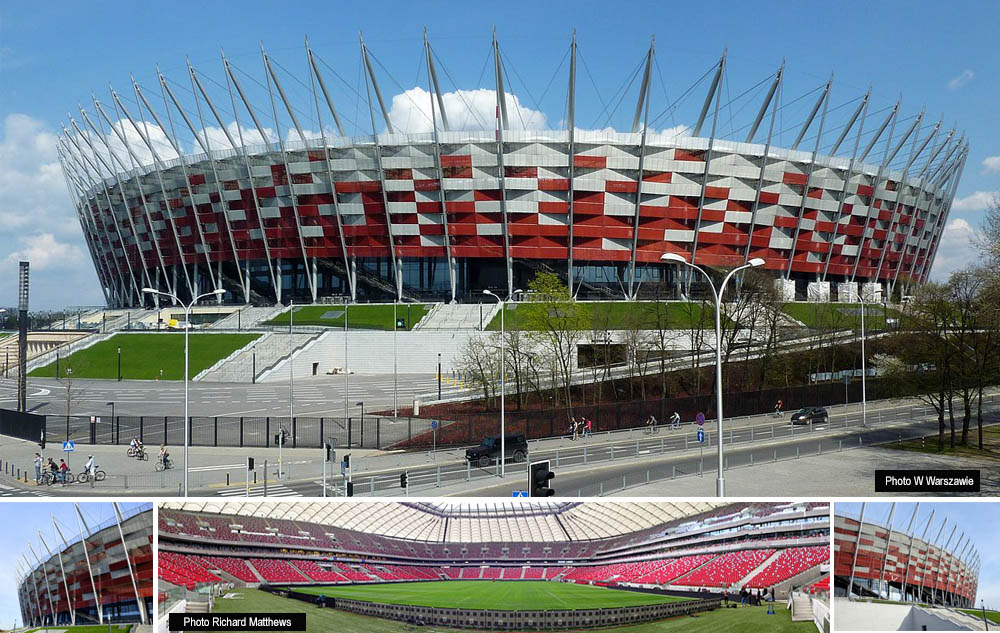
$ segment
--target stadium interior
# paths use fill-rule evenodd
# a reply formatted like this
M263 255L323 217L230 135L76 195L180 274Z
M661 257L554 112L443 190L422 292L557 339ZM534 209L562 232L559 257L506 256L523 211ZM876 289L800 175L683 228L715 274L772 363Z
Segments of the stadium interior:
M740 589L774 591L777 602L786 602L794 618L821 622L829 615L829 504L800 502L754 503L536 503L532 504L360 503L179 502L162 504L159 513L159 567L161 615L176 610L209 610L219 596L234 588L284 588L315 585L336 586L459 581L545 581L659 593L687 599L700 598L738 602Z

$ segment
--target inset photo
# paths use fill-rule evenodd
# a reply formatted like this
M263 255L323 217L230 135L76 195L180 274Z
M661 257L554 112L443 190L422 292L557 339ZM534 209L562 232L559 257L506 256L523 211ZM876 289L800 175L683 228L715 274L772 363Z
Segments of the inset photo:
M0 623L12 625L15 632L80 633L134 633L152 630L154 589L153 510L151 503L4 502L0 508L5 520L0 532Z
M229 624L255 614L305 614L307 631L393 632L423 627L436 631L628 630L637 633L680 631L829 631L830 509L826 502L525 502L489 503L336 501L330 502L165 502L158 507L159 630L167 630L170 614L200 614L202 622Z
M1000 519L1000 504L992 502L838 503L835 510L834 537L834 565L835 627L837 631L909 631L1000 630L1000 575L990 561Z

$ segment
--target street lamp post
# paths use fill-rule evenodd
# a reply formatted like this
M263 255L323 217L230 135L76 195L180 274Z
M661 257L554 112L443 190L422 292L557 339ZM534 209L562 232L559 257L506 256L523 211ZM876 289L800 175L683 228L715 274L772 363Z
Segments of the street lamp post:
M438 387L438 400L440 401L442 398L442 382L441 371L442 367L441 358L441 353L438 353L437 379Z
M866 356L865 345L866 341L865 328L865 322L866 302L862 293L858 293L858 298L861 305L860 317L861 339L861 370L862 374L861 378L862 392L861 398L862 410L862 425L864 429L867 426L866 395Z
M111 410L111 420L112 424L114 423L115 415L115 403L114 401L110 401L106 403L106 406L110 406Z
M200 299L211 296L222 296L225 292L222 288L195 296L190 303L185 304L173 293L167 293L148 287L142 289L143 293L167 297L184 307L185 313L184 344L184 374L183 378L184 390L184 417L183 421L184 433L184 452L183 496L188 497L189 453L190 436L189 413L189 345L190 315L191 309Z
M506 389L505 378L505 362L506 358L505 349L505 327L504 322L505 304L513 297L522 292L521 290L516 290L510 295L506 301L502 299L491 291L487 289L482 294L494 297L497 301L500 308L501 324L501 338L500 371L501 384L500 395L500 439L501 443L500 460L500 476L502 479L505 475L505 461L506 457L505 446L505 393Z
M717 497L725 497L723 430L723 394L721 346L722 342L721 329L721 299L727 284L734 275L743 270L763 265L765 261L761 258L752 258L748 263L733 269L725 276L718 290L711 278L704 269L688 261L684 256L674 253L666 253L661 256L661 261L683 264L701 273L707 281L712 292L715 306L716 362L716 392L718 460Z
M361 415L360 421L361 427L361 432L363 435L364 419L364 401L358 401L354 406L360 407ZM350 446L347 447L350 448Z
M67 368L65 373L67 378L67 400L66 423L66 441L70 442L70 415L72 391L72 383L71 379L72 375L72 368Z
M393 414L394 422L398 415L397 388L398 384L397 339L398 328L397 313L397 302L394 298L393 309L393 397Z
M121 382L122 378L121 363L121 348L119 345L117 348L117 382Z

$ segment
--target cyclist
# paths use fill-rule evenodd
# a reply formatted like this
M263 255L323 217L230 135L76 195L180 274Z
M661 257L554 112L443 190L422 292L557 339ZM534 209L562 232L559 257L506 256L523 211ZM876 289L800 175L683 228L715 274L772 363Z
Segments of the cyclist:
M142 460L145 450L143 443L137 437L133 437L129 444L132 455Z
M779 418L783 412L783 402L780 398L776 403L774 409L774 415Z
M93 455L88 455L88 459L85 465L84 470L92 479L95 474L94 472L95 468Z
M159 452L158 457L165 470L168 466L169 462L169 452L167 448L166 444L161 444Z
M51 475L51 480L54 481L58 479L59 473L59 467L54 461L52 457L49 457L46 466L49 471Z
M69 468L67 464L64 459L60 459L59 471L58 475L61 483L66 484L67 482L67 477L69 472Z
M681 424L681 417L679 413L675 411L672 415L670 419L672 429L673 428L679 428Z

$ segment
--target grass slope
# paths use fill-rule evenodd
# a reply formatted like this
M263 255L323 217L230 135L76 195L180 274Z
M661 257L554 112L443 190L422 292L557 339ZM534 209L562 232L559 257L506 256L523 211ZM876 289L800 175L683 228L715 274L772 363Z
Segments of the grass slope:
M690 329L702 319L706 328L714 327L714 312L710 306L706 306L705 315L701 316L702 304L698 303L672 302L581 302L577 304L581 312L581 324L586 329L609 330L636 329L655 330L662 326L666 329ZM538 315L542 309L547 309L546 304L525 303L509 304L504 316L506 329L527 329L534 315ZM487 326L487 330L500 331L500 315L499 311Z
M801 322L810 329L860 329L860 313L861 305L857 303L787 303L782 308L784 313ZM892 309L885 309L880 305L868 305L865 312L865 323L866 331L885 328L885 318L899 318L899 313Z
M986 610L986 617L991 623L1000 624L1000 612ZM983 615L982 609L960 609L958 610L978 619L982 619Z
M275 596L259 590L242 589L230 592L239 595L238 599L218 598L215 604L214 613L253 612L269 613L286 612L303 612L307 614L307 633L329 633L333 631L341 631L355 633L396 633L412 630L447 633L460 630L431 627L414 628L404 623L350 614L330 609L323 609L295 600ZM793 623L789 612L779 604L774 615L766 615L766 607L746 607L738 609L720 609L696 615L603 630L635 633L815 633L815 625L810 621Z
M972 457L977 459L1000 460L1000 425L983 425L983 450L978 449L978 430L973 419L969 434L969 443L966 447L959 443L961 436L961 426L957 427L955 447L950 447L950 430L946 429L943 452L938 451L938 438L936 434L927 435L921 440L920 438L898 442L889 442L879 445L882 448L924 453L957 455L963 457Z
M370 304L347 305L348 328L389 330L393 330L393 305ZM301 306L294 309L294 325L304 325L337 328L344 328L345 305L327 305L325 306ZM396 317L405 319L405 329L410 330L425 315L429 312L429 308L422 304L396 304ZM290 312L286 311L265 323L269 325L289 325ZM327 314L337 315L327 317Z
M601 608L655 604L685 600L680 598L582 585L541 581L433 581L416 583L295 588L305 593L386 603L454 608L527 610L536 609L566 609Z
M68 358L61 358L59 362L59 377L65 377L66 368L72 367L72 378L88 378L115 379L117 375L117 348L122 349L122 375L124 379L147 379L182 380L184 361L184 333L145 334L119 334L74 353ZM199 334L190 334L190 360L189 375L193 377L216 362L259 337L259 334ZM29 372L29 376L44 377L55 377L56 369L54 362Z

